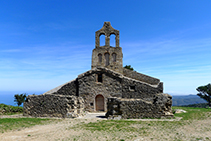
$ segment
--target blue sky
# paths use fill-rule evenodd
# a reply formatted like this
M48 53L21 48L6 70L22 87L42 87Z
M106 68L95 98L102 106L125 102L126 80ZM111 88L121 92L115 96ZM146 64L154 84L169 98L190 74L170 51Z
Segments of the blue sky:
M207 84L211 82L211 1L206 0L202 1L194 0L179 0L175 1L163 0L156 1L148 0L120 0L101 1L99 0L52 0L20 1L13 0L3 1L0 1L1 8L0 9L0 91L23 91L44 92L75 78L80 74L91 69L91 53L95 46L95 31L99 30L103 25L103 21L110 21L112 26L120 31L120 45L123 50L123 65L131 65L137 71L160 79L164 84L164 92L171 94L197 94L196 87Z

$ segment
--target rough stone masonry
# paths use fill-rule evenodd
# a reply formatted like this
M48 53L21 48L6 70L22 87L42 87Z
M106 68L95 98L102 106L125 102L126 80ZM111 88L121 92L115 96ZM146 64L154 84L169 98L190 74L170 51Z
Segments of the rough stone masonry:
M29 115L37 117L51 116L52 117L70 117L72 118L85 115L86 111L93 112L98 112L102 111L107 112L106 115L109 119L121 118L125 119L130 118L150 118L173 117L171 108L172 102L172 97L167 94L163 94L163 83L159 79L142 74L141 73L123 68L123 56L122 49L119 45L119 31L113 28L109 22L104 22L103 28L95 32L95 47L92 52L92 59L91 70L88 71L81 74L75 79L57 87L41 95L36 95L28 96L26 101L24 104L24 115ZM110 36L115 34L115 47L110 46ZM100 47L100 36L105 35L105 44Z

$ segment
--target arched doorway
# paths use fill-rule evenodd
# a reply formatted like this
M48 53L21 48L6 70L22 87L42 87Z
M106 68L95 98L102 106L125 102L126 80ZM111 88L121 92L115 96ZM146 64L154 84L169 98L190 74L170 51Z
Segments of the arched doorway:
M99 94L99 96L98 94L95 98L95 101L96 111L104 111L104 97L103 96Z

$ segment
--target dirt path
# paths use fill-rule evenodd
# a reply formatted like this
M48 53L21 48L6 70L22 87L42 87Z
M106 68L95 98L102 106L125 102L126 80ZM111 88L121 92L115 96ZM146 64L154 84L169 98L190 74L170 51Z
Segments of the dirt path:
M169 129L164 129L162 123L158 126L154 127L155 126L149 126L150 121L154 121L154 119L142 119L143 124L139 124L133 125L137 130L144 129L143 136L138 133L134 132L112 131L114 132L101 131L97 131L85 130L84 128L80 128L80 123L96 122L100 120L107 120L104 117L104 113L90 113L85 116L74 119L62 119L58 122L56 121L49 124L43 125L37 125L32 127L19 130L11 131L3 133L0 133L0 141L57 141L61 140L68 141L68 140L75 141L73 140L80 141L93 141L97 140L102 141L107 141L105 140L111 141L113 140L118 141L122 139L127 140L137 141L146 140L187 140L211 140L211 119L206 120L202 120L190 122L190 124L186 124L183 126L174 125L170 119L169 122L163 122L163 124L167 124L170 122L172 123L172 127L167 128ZM75 126L77 124L77 129L71 127ZM180 119L176 119L173 121L177 121ZM162 118L158 120L163 121ZM11 117L16 117L15 115ZM146 136L145 132L146 130Z
M80 117L76 119L71 119L65 118L67 119L60 119L63 121L56 122L50 123L52 124L42 125L37 125L33 127L27 128L17 131L17 130L4 133L0 133L0 141L29 141L27 140L34 141L42 141L59 140L67 137L70 141L72 135L76 135L80 134L80 132L72 130L67 130L68 128L73 127L73 126L82 122L86 123L99 121L100 120L106 120L105 115L105 113L89 113L83 117ZM22 118L25 116L19 115L3 115L5 116L1 116L0 118ZM71 137L69 138L68 138L69 136Z
M29 140L34 141L55 140L59 139L63 137L67 137L68 136L70 131L66 129L75 125L85 120L83 119L79 120L75 119L63 119L61 122L48 124L49 125L36 125L36 126L20 130L21 131L13 131L0 134L0 137L1 141L25 141ZM77 134L72 131L71 130L71 134Z
M68 128L73 127L73 126L82 122L87 123L91 122L95 122L99 120L105 120L105 116L104 118L105 113L90 113L83 117L80 117L76 119L60 119L63 121L55 122L45 125L37 125L33 127L23 129L19 131L11 131L4 133L0 133L0 141L29 141L27 140L34 141L42 141L59 140L70 136L69 140L70 139L71 141L71 135L78 135L80 132L72 130L67 130ZM1 116L1 118L13 118L24 117L21 115L14 115L10 116Z

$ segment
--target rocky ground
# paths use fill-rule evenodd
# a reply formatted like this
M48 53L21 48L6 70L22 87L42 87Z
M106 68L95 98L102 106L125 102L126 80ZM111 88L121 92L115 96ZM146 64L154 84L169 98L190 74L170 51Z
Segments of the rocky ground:
M105 126L102 122L108 120L104 116L105 113L93 113L86 116L75 119L67 119L55 120L55 121L45 125L37 125L32 127L19 130L4 132L6 133L0 133L0 140L3 141L46 141L69 140L76 140L82 141L91 140L89 141L97 140L101 141L108 140L116 140L120 141L128 140L132 141L151 140L211 140L211 118L207 118L206 120L202 120L182 121L181 123L179 118L166 120L160 119L148 119L138 120L141 122L134 122L133 124L129 124L124 128L120 128L123 130L116 130L116 128L112 129L108 129L104 131L102 130L90 130L82 126L88 123L97 123L102 124L101 127ZM9 117L15 117L13 118L21 117L20 115L12 116L5 116L0 118ZM112 125L113 121L109 120L112 122L106 123ZM118 122L115 124L123 124ZM89 128L95 128L94 126Z

